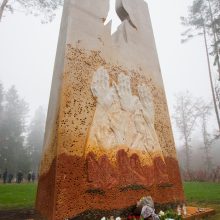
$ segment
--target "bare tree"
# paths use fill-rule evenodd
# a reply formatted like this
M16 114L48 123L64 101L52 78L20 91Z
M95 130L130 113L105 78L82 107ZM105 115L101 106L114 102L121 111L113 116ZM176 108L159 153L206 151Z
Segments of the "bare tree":
M175 121L177 127L179 131L181 140L183 141L183 145L185 153L185 166L187 174L190 178L191 168L191 148L192 148L191 144L191 140L192 134L195 128L196 122L198 118L200 115L200 110L201 100L199 99L193 98L191 94L188 92L184 93L183 93L176 96L176 104L174 107L174 115L173 117Z
M42 21L46 22L50 21L54 18L55 14L54 11L60 7L63 3L63 0L0 0L0 23L2 19L4 13L8 11L12 13L17 10L22 11L27 14L32 14L36 16L43 15L43 17L44 17Z
M220 87L218 83L216 83L215 86L216 101L216 104L219 110L220 110ZM217 132L216 136L215 134L215 139L219 139L220 137L220 132Z
M201 132L202 136L203 144L202 150L204 151L206 170L206 173L209 175L212 169L213 164L212 161L211 152L212 144L214 140L214 137L213 139L208 131L208 120L211 114L211 104L207 104L204 102L202 107L200 109L201 128Z
M217 99L219 110L220 108L220 88L216 83L215 90Z

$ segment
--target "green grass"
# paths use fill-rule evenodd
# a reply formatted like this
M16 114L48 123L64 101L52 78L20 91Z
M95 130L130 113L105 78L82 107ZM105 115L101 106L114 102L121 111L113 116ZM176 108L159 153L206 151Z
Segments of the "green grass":
M220 202L220 184L214 183L208 183L194 182L190 182L192 183L186 182L188 183L184 183L184 189L186 198L188 202L208 203L219 204Z
M0 210L13 209L33 208L34 206L37 184L0 184Z
M20 209L33 208L34 206L36 192L37 188L37 184L0 184L0 210L13 209ZM208 207L215 208L217 213L213 218L210 218L210 220L220 220L220 184L208 183L200 183L194 182L190 183L186 182L188 183L184 183L184 188L187 204L202 207Z
M209 218L209 220L220 220L220 184L214 183L210 183L192 182L188 182L184 183L184 191L188 206L189 205L195 206L202 207L214 208L216 212L216 215L212 217Z

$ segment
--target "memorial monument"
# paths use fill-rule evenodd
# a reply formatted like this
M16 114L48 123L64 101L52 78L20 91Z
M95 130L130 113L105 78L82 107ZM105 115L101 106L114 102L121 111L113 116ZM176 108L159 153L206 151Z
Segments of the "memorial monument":
M109 10L109 0L66 0L64 6L49 105L43 152L40 171L36 207L39 212L49 220L78 219L99 219L103 214L116 215L126 215L141 197L150 195L157 205L165 206L178 204L184 200L183 192L170 121L163 84L148 8L145 0L116 0L116 11L120 19L121 23L115 33L111 35L111 22L104 26Z

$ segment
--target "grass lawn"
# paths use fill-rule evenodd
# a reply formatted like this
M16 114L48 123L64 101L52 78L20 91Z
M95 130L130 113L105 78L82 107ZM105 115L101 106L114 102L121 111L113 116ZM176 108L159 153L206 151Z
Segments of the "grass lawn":
M16 209L31 208L34 206L35 196L36 194L37 184L33 184L29 183L31 184L0 184L0 210L12 209Z
M188 202L211 203L216 204L220 204L220 184L214 183L210 183L192 182L188 182L184 184L184 189L186 198Z
M203 207L207 207L214 208L216 211L216 215L208 219L211 220L220 220L220 184L215 183L211 183L191 182L186 182L188 183L184 183L184 189L187 202L187 204L195 206Z
M220 220L220 184L210 183L186 182L188 183L184 183L184 188L187 204L202 207L208 207L215 208L217 212L216 216L215 216L209 220ZM37 184L5 184L7 185L0 184L0 210L13 209L18 209L33 208L34 206L35 197L37 188Z

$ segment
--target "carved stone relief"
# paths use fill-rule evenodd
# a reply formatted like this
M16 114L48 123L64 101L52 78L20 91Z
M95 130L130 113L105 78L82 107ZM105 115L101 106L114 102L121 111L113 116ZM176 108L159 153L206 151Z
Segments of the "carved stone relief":
M113 81L110 82L108 73L102 66L94 73L91 85L91 90L97 101L97 105L89 136L89 140L93 142L98 146L107 149L114 148L118 146L125 146L130 148L147 152L151 158L160 156L159 157L163 158L162 152L154 126L154 107L151 93L148 87L143 84L138 86L138 97L132 94L129 75L128 76L123 73L119 73L117 83Z
M87 159L88 179L92 186L105 188L107 184L111 183L111 187L119 183L123 185L119 179L123 177L125 184L132 184L135 179L136 184L149 186L153 184L165 184L169 183L167 172L166 164L154 126L154 107L152 95L148 87L144 83L137 86L138 95L133 95L131 87L130 77L120 72L117 77L117 81L111 80L106 69L100 66L94 74L92 79L91 88L92 93L97 103L94 116L89 133L88 142L85 150L85 154ZM107 183L96 175L101 172L101 177L107 173L113 173L108 178ZM127 173L133 173L136 178L127 176ZM97 154L98 149L102 151L101 155ZM134 153L127 154L129 149ZM160 175L159 179L154 175ZM115 165L111 164L115 160ZM147 179L151 175L150 181ZM143 157L145 161L141 161Z

